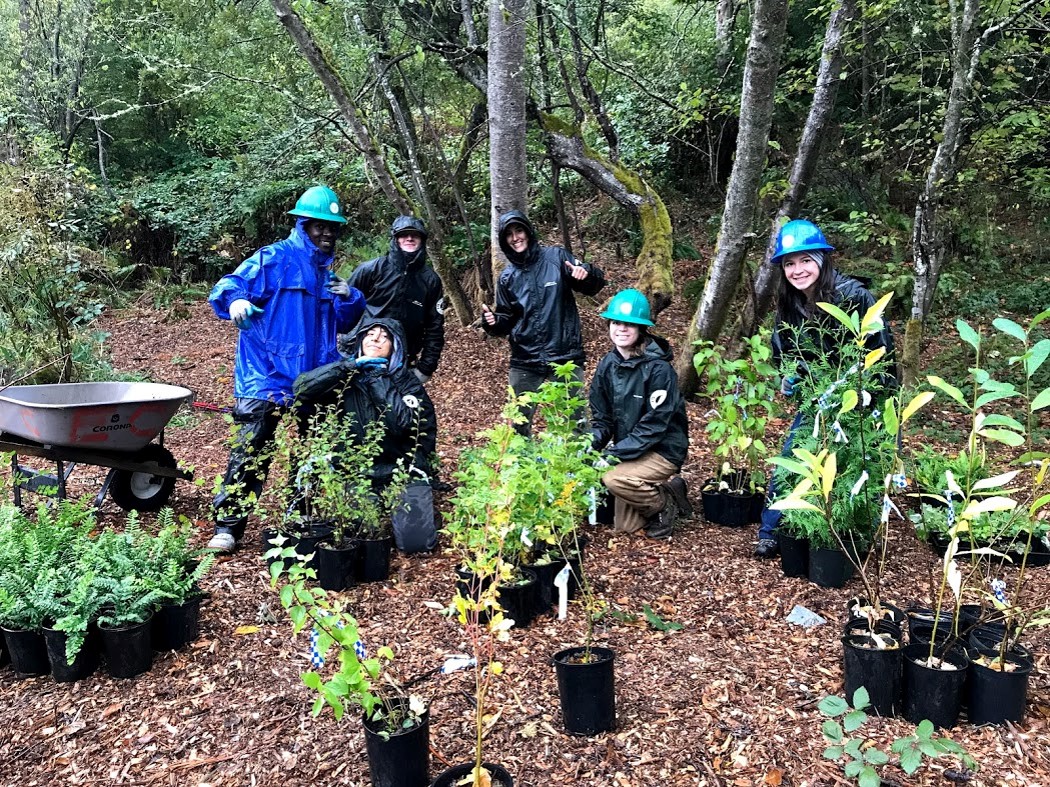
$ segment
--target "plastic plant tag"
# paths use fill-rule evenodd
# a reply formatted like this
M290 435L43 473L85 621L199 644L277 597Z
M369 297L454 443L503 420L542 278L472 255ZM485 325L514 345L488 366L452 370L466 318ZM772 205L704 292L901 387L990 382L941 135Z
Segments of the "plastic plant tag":
M597 490L593 487L588 490L589 506L588 523L593 526L597 525L597 517L596 519L598 505L597 498Z
M445 660L440 670L440 674L448 674L463 669L474 666L476 663L475 659L464 656L453 656Z
M554 580L554 584L558 589L558 620L565 620L567 616L568 585L571 574L571 570L570 566L567 562L564 567L559 571Z

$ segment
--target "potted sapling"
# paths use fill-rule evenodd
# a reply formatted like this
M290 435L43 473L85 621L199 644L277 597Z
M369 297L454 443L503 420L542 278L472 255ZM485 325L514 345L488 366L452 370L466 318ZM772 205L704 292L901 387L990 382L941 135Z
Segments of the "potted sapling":
M360 638L357 620L347 611L345 599L306 583L314 572L298 563L272 577L271 583L275 588L282 578L286 580L279 590L280 601L292 621L294 635L309 630L311 669L301 676L304 684L319 694L311 711L317 717L327 705L337 720L342 720L348 708L360 710L372 787L425 787L429 782L429 713L427 703L417 695L407 693L388 671L395 654L389 646L379 647L371 658Z
M705 481L701 492L705 518L712 523L730 526L740 526L759 521L765 495L763 468L769 453L764 440L768 422L774 410L777 371L771 362L772 354L767 329L746 340L740 358L732 359L725 348L708 341L698 342L693 362L699 375L706 378L706 393L712 404L705 430L715 445L714 454L719 463L714 476Z

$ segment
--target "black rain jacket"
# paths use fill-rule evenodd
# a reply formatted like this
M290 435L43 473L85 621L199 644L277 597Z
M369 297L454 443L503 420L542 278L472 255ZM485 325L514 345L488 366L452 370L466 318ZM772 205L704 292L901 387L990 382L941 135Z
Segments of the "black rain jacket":
M684 399L679 391L677 375L672 365L673 356L667 341L660 337L649 336L643 355L625 359L615 348L606 354L599 363L592 380L589 394L592 430L596 448L606 448L607 452L623 460L637 459L647 452L654 451L680 469L688 453L688 426Z
M552 363L562 363L571 360L582 366L584 357L580 323L574 292L595 296L606 284L602 270L593 264L578 263L564 248L540 245L535 229L522 212L515 210L500 215L498 223L499 245L510 262L500 275L496 292L495 325L490 326L482 320L482 328L491 335L508 336L511 348L510 367L548 372ZM526 229L529 239L528 249L519 255L504 240L505 229L512 223L522 224ZM572 278L566 267L566 261L581 265L590 273L582 282Z
M817 315L809 316L802 313L790 314L787 320L777 320L772 338L773 359L774 365L781 365L784 359L796 359L808 364L819 355L832 359L836 358L843 343L849 340L844 328L830 315L819 309ZM836 271L834 304L847 313L858 311L862 317L867 310L877 302L874 296L857 280ZM891 373L885 376L882 383L886 389L895 389L899 384L892 331L887 323L882 331L869 337L866 348L870 351L884 346Z
M436 272L426 264L426 232L422 221L412 216L399 216L392 224L389 251L386 255L363 263L354 270L348 281L349 286L359 289L366 298L366 312L364 317L396 319L402 324L406 341L408 365L429 376L436 372L444 344L444 315L443 286ZM397 245L396 234L412 229L423 235L423 245L410 259Z
M302 404L322 402L334 391L340 392L343 412L353 418L354 431L358 439L364 439L366 424L379 419L383 419L386 430L381 442L381 449L370 474L377 485L389 481L400 459L428 474L432 475L431 461L436 447L436 418L433 404L423 386L405 363L405 341L402 328L396 320L364 318L353 336L354 356L318 368L299 376L295 383L295 395ZM375 325L384 326L393 338L394 346L388 366L383 371L359 370L355 365L365 333Z

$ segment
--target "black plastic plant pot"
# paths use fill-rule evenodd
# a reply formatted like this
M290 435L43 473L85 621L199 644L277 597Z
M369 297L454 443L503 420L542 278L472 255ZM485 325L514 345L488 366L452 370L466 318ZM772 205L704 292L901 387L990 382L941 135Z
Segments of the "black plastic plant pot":
M909 621L908 640L910 644L928 645L935 636L938 648L953 645L958 646L962 644L955 636L951 620L941 620L936 625L936 633L932 622L917 620Z
M928 718L937 728L951 729L957 722L964 694L967 673L968 659L961 651L951 651L938 658L955 669L945 669L925 665L930 653L928 645L910 644L904 650L904 693L903 716L914 725Z
M3 633L12 667L18 677L28 677L49 674L50 668L45 640L41 630L16 630L3 628Z
M320 557L319 555L321 542L331 537L335 526L330 522L311 523L305 533L298 536L295 545L295 552L301 557L305 558L312 555L304 564L306 568L318 569Z
M392 537L388 536L378 539L363 539L358 542L358 556L355 571L355 579L359 582L369 582L384 581L389 578L392 546L393 541Z
M142 623L120 628L110 628L103 626L99 628L105 657L107 672L111 677L119 679L129 679L146 672L152 667L153 652L151 644L151 620L148 619Z
M517 627L524 628L531 624L537 613L538 582L535 572L527 568L519 568L522 579L512 583L501 583L498 588L498 598L499 604L503 611L504 618L512 619Z
M581 647L573 647L556 653L553 658L556 670L563 721L568 733L579 735L593 735L614 730L616 724L614 678L614 652L607 648L593 647L589 649L590 660L586 661L588 649Z
M811 544L809 551L809 566L808 577L811 582L825 588L843 588L853 575L854 567L844 552L837 548L824 548L816 547Z
M575 597L578 587L578 580L580 569L580 559L578 555L567 560L563 557L555 557L550 562L529 564L527 567L537 575L536 614L543 614L558 603L559 590L553 583L558 574L565 566L567 561L570 567L570 575L567 587L567 596L570 600Z
M1027 696L1029 677L1033 669L1032 664L1008 653L1005 660L1008 670L999 670L983 665L972 659L968 671L967 696L969 721L974 724L999 724L1007 721L1022 722Z
M329 591L344 591L354 584L359 548L358 542L346 540L342 546L324 543L320 545L317 574L318 581L321 587Z
M890 635L899 643L903 642L903 631L900 625L891 619L884 619L876 621L873 627L866 617L853 617L848 620L844 627L844 634L863 634L873 630L876 633Z
M88 677L97 669L99 661L98 644L93 627L89 628L86 638L72 664L67 663L66 646L68 636L67 632L44 627L43 633L52 676L58 682L63 683L79 681Z
M994 657L1000 655L1002 639L1003 634L991 635L974 629L969 635L967 645L971 654L989 656ZM1014 643L1006 653L1029 665L1034 665L1034 656L1031 651L1018 643Z
M882 716L893 716L901 706L902 671L903 663L901 646L890 649L877 649L867 635L847 635L842 638L844 650L844 680L846 698L852 698L857 689L863 686L868 690L872 710Z
M475 763L471 763L456 765L440 774L432 783L430 787L452 787L463 784L463 780L473 772ZM514 787L514 781L510 774L501 766L483 761L482 767L488 771L491 777L491 783L493 787ZM471 783L467 781L468 787Z
M200 608L204 597L199 595L189 598L179 605L171 604L161 606L154 614L151 625L151 638L153 650L162 652L180 650L198 638L199 632Z
M764 502L764 495L757 493L736 494L718 491L716 487L709 490L708 486L717 486L711 479L700 492L705 519L711 523L731 527L741 527L757 522Z
M808 577L809 567L809 539L804 537L799 538L784 532L777 531L777 538L779 546L781 564L784 575L788 577Z
M429 746L429 713L425 712L418 724L408 729L401 729L387 735L382 734L382 724L363 719L366 748L372 787L427 787L429 780L430 751ZM407 707L408 699L398 698L397 703Z

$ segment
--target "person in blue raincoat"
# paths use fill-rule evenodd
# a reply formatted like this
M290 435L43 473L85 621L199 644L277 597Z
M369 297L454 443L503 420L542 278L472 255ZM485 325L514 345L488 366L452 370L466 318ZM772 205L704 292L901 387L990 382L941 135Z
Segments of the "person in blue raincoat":
M337 194L325 186L314 186L302 194L290 214L299 217L289 237L261 249L216 284L208 298L218 318L231 320L239 329L234 375L235 393L233 441L227 469L213 504L216 532L207 547L224 552L232 552L243 535L247 518L244 500L261 492L267 466L263 449L271 442L283 410L292 405L294 381L300 374L339 359L336 335L351 330L366 309L363 295L331 272L335 247L345 221Z

